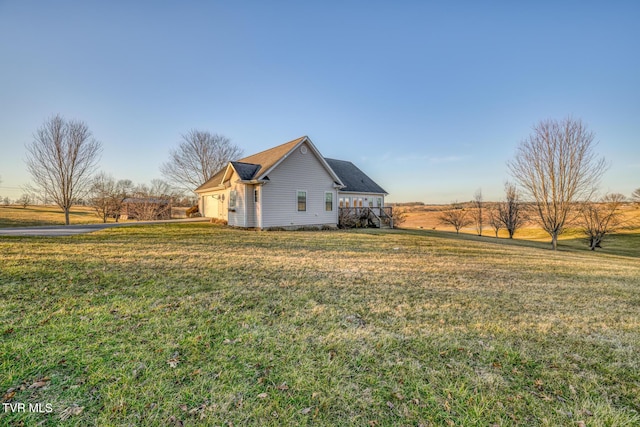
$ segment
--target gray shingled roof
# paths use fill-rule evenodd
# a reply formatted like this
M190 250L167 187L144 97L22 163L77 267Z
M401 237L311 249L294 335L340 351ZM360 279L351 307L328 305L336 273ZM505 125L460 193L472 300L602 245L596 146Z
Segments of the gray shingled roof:
M247 181L260 178L265 179L262 175L272 167L301 142L309 138L305 137L301 137L271 149L252 155L231 163L241 179ZM339 191L364 193L385 194L389 194L352 163L347 161L326 158L324 159L340 181L346 186ZM210 188L214 188L222 184L221 180L225 174L226 166L195 191L204 191Z
M308 137L304 136L286 143L241 159L233 163L241 163L258 166L258 170L254 172L250 179L258 178L265 172L278 162L283 156L289 152L302 141ZM211 188L214 188L222 183L220 182L225 173L227 165L223 169L218 172L211 178L195 190L198 191L204 191Z
M231 163L238 174L242 180L250 180L254 178L256 173L261 169L261 165L236 161L231 162Z
M389 194L351 162L347 161L325 158L325 160L337 175L345 186L339 191L347 192L378 193Z

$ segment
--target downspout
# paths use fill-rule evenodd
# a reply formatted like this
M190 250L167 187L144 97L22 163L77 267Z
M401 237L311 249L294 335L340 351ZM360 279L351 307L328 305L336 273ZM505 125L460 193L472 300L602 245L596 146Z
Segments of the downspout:
M248 205L247 196L247 185L245 184L243 185L244 189L244 198L243 202L244 206L244 228L247 228L247 209Z
M263 194L262 189L262 185L256 185L255 191L258 191L258 202L255 203L256 215L256 224L258 229L262 230L262 211L261 206Z

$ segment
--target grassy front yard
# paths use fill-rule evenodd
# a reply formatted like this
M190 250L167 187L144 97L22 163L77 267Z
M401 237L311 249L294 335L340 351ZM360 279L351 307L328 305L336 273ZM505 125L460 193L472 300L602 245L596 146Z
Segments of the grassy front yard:
M0 238L0 396L4 403L51 404L52 413L0 411L0 424L49 425L80 425L353 425L376 426L399 425L589 425L640 425L640 252L633 250L595 254L566 244L555 254L540 244L417 231L247 232L200 223L110 229L89 235L58 238ZM620 243L638 235L620 236Z

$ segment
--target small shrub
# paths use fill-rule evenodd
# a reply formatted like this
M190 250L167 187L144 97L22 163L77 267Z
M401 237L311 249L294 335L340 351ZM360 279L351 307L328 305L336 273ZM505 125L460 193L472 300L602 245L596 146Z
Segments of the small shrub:
M393 209L392 217L393 219L393 227L395 228L399 228L406 220L408 215L407 214L407 208L406 208L397 207Z

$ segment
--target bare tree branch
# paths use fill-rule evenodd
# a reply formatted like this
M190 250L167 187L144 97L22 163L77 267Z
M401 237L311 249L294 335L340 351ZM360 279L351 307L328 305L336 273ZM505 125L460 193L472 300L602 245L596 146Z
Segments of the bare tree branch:
M170 219L172 206L176 195L170 185L164 181L159 179L153 179L150 186L141 184L132 189L131 197L128 197L123 200L123 208L126 212L128 219L149 220Z
M482 236L482 232L484 227L484 203L483 199L482 190L478 189L475 193L472 202L473 210L471 213L475 226L476 230L478 236Z
M497 203L497 218L507 230L510 238L511 240L516 231L523 226L526 220L526 215L516 187L514 184L507 182L505 185L505 201ZM497 230L496 231L496 238L497 236Z
M588 237L590 249L594 250L597 248L601 248L601 244L605 236L617 230L622 224L622 216L619 210L626 200L625 196L618 193L608 194L603 197L597 202L588 201L581 204L580 210L582 231Z
M96 212L97 216L106 224L108 218L117 214L114 198L117 194L117 183L113 177L103 172L101 172L92 179L89 202Z
M229 139L221 135L213 134L209 132L192 129L186 134L182 136L182 140L177 149L170 152L170 159L160 167L161 172L166 179L181 189L191 192L204 183L229 162L238 158L242 155L242 150L237 146L231 143Z
M69 225L69 211L74 201L85 196L89 190L91 182L91 176L101 153L101 143L92 138L92 134L85 123L80 121L67 121L58 114L45 122L34 134L34 140L26 146L27 152L26 164L34 182L34 186L44 198L53 200L65 213L65 224Z
M491 227L494 231L496 239L498 238L499 230L503 227L503 223L500 217L499 210L499 203L490 205L488 212L488 222Z
M542 121L535 125L529 137L521 142L515 158L507 163L511 173L526 195L534 201L540 226L552 237L552 248L556 250L558 236L564 232L566 225L577 217L577 212L573 208L576 202L592 200L601 176L607 168L604 158L598 158L594 151L594 134L580 121L569 117L561 121L553 120Z
M441 223L446 225L450 225L454 227L458 235L460 230L460 229L471 224L473 221L468 216L468 211L464 209L462 205L458 203L452 203L451 208L442 212L439 218Z

